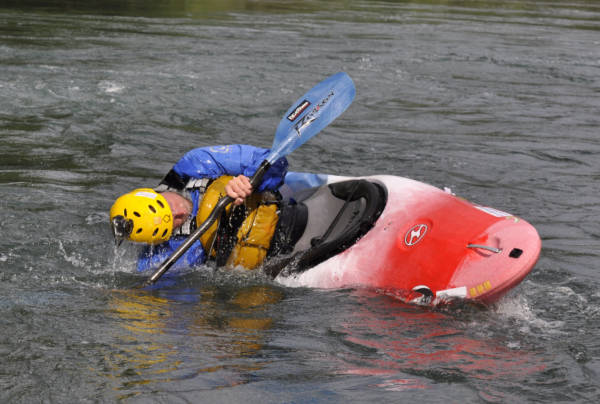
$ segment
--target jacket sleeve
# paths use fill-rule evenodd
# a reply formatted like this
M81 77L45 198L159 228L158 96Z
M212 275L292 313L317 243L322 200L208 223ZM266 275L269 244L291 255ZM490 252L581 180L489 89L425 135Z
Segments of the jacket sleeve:
M241 174L250 177L254 174L261 163L268 155L270 150L247 145L228 145L197 148L188 152L174 165L173 170L185 181L190 178L209 178L214 179L224 175L236 176ZM287 172L288 163L286 158L282 157L272 164L265 174L263 181L257 191L261 192L265 190L275 190L282 184L284 177Z
M180 245L185 241L185 237L176 237L156 246L144 246L138 258L137 270L141 272L157 269L174 251ZM200 265L206 261L206 254L200 241L196 241L177 261L170 270L171 272L179 269L192 267L196 265Z

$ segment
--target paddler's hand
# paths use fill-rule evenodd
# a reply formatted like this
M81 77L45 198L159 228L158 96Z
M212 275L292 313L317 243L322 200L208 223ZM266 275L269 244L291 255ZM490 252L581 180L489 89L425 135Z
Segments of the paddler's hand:
M243 175L239 175L239 176L232 178L225 187L228 196L233 197L235 205L241 205L244 201L246 197L252 193L252 187L249 178Z

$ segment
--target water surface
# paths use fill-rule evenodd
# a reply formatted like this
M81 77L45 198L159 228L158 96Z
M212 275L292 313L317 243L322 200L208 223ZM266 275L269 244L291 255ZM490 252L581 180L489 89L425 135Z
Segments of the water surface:
M0 381L2 402L195 402L212 400L238 402L330 402L383 400L445 402L598 401L600 394L599 192L600 5L593 1L267 1L189 2L93 1L3 1L0 7L0 222L4 235L0 240ZM278 122L293 101L319 81L337 71L347 71L357 86L357 99L341 118L289 157L291 169L346 175L394 174L452 189L459 196L521 216L537 228L543 240L542 256L530 276L495 306L428 310L407 305L377 291L359 288L330 291L285 287L256 274L217 272L207 266L184 275L170 286L154 292L133 290L135 247L113 248L107 211L117 195L139 186L153 186L185 151L198 146L238 142L270 147Z

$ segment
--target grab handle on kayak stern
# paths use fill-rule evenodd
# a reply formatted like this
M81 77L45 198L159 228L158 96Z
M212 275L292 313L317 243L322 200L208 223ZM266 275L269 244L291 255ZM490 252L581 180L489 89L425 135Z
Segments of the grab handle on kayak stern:
M503 249L494 247L478 244L469 244L468 243L467 248L482 249L495 253L499 253L503 251L501 250Z

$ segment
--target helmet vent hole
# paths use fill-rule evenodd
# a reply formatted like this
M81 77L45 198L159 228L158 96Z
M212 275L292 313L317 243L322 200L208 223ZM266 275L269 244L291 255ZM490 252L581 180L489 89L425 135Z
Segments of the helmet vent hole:
M157 212L155 208L151 205L148 205L148 208L154 213L156 213Z
M137 217L141 217L141 216L138 212L134 211L133 214Z
M162 208L164 208L164 204L159 200L156 201L158 205Z
M166 235L168 231L166 228L163 232L161 237L163 237L163 239Z
M124 217L127 217L127 209L124 209Z
M153 233L152 235L153 237L157 235L155 234L157 234L159 229L157 228L156 228Z
M142 232L142 228L139 228L136 232L136 234L138 234Z

